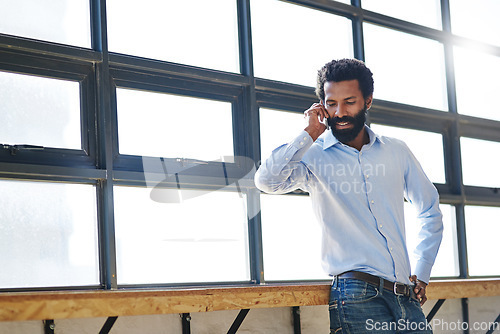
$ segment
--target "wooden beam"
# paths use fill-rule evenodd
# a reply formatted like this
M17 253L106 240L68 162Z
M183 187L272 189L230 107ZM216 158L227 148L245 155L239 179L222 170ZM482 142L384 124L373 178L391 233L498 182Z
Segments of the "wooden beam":
M259 286L195 289L155 290L119 290L41 292L0 293L0 321L38 320L49 319L122 316L155 314L203 312L222 310L281 307L304 305L319 305L328 303L328 285L303 285L281 286Z
M42 320L49 319L126 316L137 315L179 313L206 312L223 310L322 305L328 305L330 284L277 285L271 285L207 288L151 290L112 290L33 292L0 293L0 321ZM460 280L432 281L428 288L428 299L468 298L500 295L500 278L490 280Z
M427 289L427 294L429 299L442 299L465 298L496 296L500 296L500 279L468 279L466 280L453 280L431 281Z

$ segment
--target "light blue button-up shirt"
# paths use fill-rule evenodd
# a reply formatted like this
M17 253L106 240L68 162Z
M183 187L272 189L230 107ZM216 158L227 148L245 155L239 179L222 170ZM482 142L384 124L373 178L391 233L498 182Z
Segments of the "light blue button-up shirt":
M404 142L396 139L377 135L369 127L365 127L371 140L359 151L338 141L329 130L314 142L305 130L293 142L278 147L260 167L255 176L256 186L264 192L275 194L283 194L299 189L309 192L315 214L322 226L322 264L325 271L333 276L351 270L361 271L389 280L410 284L409 278L413 273L422 281L427 282L442 238L443 227L437 190L427 177L416 159ZM418 238L418 243L414 252L417 262L412 273L406 243L404 216L404 198L414 205L417 212L420 229L418 235L409 235L408 238Z

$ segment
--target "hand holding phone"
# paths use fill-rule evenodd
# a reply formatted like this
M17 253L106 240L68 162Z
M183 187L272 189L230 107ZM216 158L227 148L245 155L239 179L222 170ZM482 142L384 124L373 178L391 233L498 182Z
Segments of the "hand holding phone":
M308 125L305 129L315 141L325 130L330 128L328 123L328 119L329 115L322 101L319 101L319 103L313 103L311 107L304 112L304 116L308 121Z

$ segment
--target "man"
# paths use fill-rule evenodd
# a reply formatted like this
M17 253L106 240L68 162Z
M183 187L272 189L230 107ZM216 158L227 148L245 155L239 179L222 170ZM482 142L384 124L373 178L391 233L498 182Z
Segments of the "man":
M255 181L258 188L267 193L282 194L298 189L309 192L315 213L322 226L322 262L326 271L334 277L330 298L330 333L360 333L382 331L386 333L431 333L421 308L426 299L426 288L442 236L442 217L439 207L438 193L407 146L400 140L377 135L365 123L367 110L371 107L373 99L373 80L371 71L360 61L352 59L330 61L318 73L316 93L321 103L314 103L305 113L309 123L295 140L274 150L271 156L264 162L255 175ZM414 253L418 259L412 276L405 237L404 214L404 198L414 205L418 212L420 231L417 237L419 241ZM328 125L332 131L325 131Z

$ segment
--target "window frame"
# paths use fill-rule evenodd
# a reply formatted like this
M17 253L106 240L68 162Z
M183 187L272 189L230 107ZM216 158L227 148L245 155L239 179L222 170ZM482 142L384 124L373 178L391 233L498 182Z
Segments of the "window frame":
M212 99L232 103L234 155L246 157L256 162L260 162L259 107L279 109L301 113L317 100L313 88L255 77L253 72L250 0L237 0L240 73L232 73L108 52L107 44L106 0L90 0L92 49L88 49L9 35L0 34L0 70L76 81L80 82L82 130L82 150L48 148L41 151L21 151L14 157L7 148L0 148L0 177L10 179L26 179L96 184L98 221L101 289L117 289L113 202L113 185L145 186L145 181L139 156L118 155L116 88L131 88ZM331 0L288 0L289 5L298 5L345 17L352 20L354 57L364 61L363 23L367 22L440 42L444 44L448 108L446 112L375 99L367 121L443 134L446 184L436 184L442 203L455 206L456 214L460 273L459 278L469 279L467 260L464 205L500 206L500 192L496 188L464 186L462 179L460 141L461 136L500 142L500 122L458 114L453 67L453 46L460 45L479 47L485 52L500 57L500 47L454 35L451 31L449 0L441 0L442 31L362 9L362 0L352 0L350 5ZM266 282L263 268L261 214L248 220L249 247L251 280L246 284L260 284ZM219 166L215 164L206 168L203 173L196 175L185 185L206 190L219 184L220 180L210 178ZM248 185L243 188L247 196L247 204L250 210L260 210L260 193L255 187ZM238 165L229 166L231 175L238 176ZM178 161L167 159L170 164ZM231 285L235 283L220 282Z

